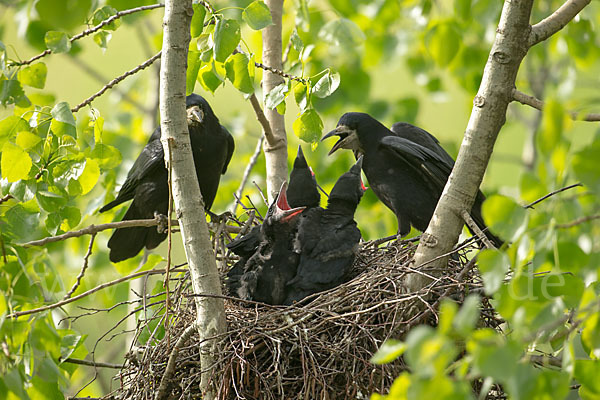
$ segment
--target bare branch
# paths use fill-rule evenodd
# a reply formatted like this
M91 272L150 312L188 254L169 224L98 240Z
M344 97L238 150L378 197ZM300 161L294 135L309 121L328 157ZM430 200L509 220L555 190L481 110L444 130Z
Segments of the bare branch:
M71 43L89 35L96 32L101 29L105 26L126 15L132 14L137 12L159 8L164 7L164 4L158 2L157 4L142 6L131 9L120 11L93 27L85 30L82 32L70 38ZM47 49L39 54L25 61L14 63L13 65L17 66L21 66L30 64L35 61L53 52L51 51L53 50Z
M251 172L254 166L257 162L260 155L265 137L266 136L262 135L258 141L254 152L244 171L243 177L238 188L234 194L234 197L237 199L241 198L243 190L249 178ZM235 201L233 211L234 215L237 209L237 208L240 203L239 201Z
M168 394L167 391L171 377L174 373L176 369L176 359L179 352L195 332L197 332L197 328L196 324L192 324L186 328L184 332L183 332L173 348L169 356L168 362L165 370L161 379L160 385L156 394L155 399L157 400L161 400L167 397Z
M255 66L262 69L270 72L279 76L300 82L304 83L308 83L308 79L306 79L293 75L292 75L281 70L258 62L255 62Z
M86 271L88 267L89 258L92 252L93 244L97 233L92 233L90 241L86 255L84 257L84 262L81 270L77 278L75 283L72 287L63 298L63 300L70 298L79 286L83 277L84 277Z
M139 272L102 284L79 295L52 304L29 310L15 312L6 316L9 318L17 318L21 316L33 314L57 308L81 299L103 289L144 275L161 274L165 273L165 269L154 269L151 270Z
M492 243L486 236L484 233L475 222L472 218L470 214L464 209L461 214L465 222L471 230L483 243L488 249L493 249L496 247Z
M551 36L559 31L567 24L586 6L592 1L590 0L567 0L562 6L551 15L538 23L532 26L531 31L529 35L528 42L529 47L547 39Z
M533 96L523 93L516 89L513 89L513 100L517 101L522 104L530 106L538 110L542 111L544 107L544 102L540 100ZM600 113L592 113L584 115L573 111L568 111L569 116L574 120L579 121L586 121L595 122L600 121Z
M88 366L92 366L96 368L99 367L109 368L116 369L123 369L124 365L120 364L116 364L90 361L80 359L68 358L61 361L63 362L80 365Z
M587 216L579 218L571 222L562 224L558 224L557 223L556 228L561 229L566 229L585 223L593 220L600 219L600 214L596 214L596 215Z
M19 245L24 247L41 246L51 243L64 240L75 237L78 237L89 234L94 234L104 230L122 228L135 227L139 226L146 227L156 226L163 223L163 217L159 216L153 219L135 220L130 220L96 225L92 225L77 231L70 231L60 235L49 237L43 239L31 241Z
M584 186L580 183L576 183L562 188L552 192L540 198L529 204L524 206L524 208L528 208L532 209L534 208L533 206L550 197L554 195L570 189L575 188L573 187Z
M261 107L260 103L255 94L250 95L250 101L257 117L257 119L261 125L263 129L264 135L270 140L275 140L271 127Z
M70 110L74 113L83 107L90 104L94 100L108 90L129 76L133 75L138 72L148 67L154 62L162 56L160 51L149 59L143 63L131 70L126 72L120 76L112 80L108 83L99 91L84 101Z
M0 198L0 204L1 204L8 201L9 200L15 198L10 194L6 194L6 195Z

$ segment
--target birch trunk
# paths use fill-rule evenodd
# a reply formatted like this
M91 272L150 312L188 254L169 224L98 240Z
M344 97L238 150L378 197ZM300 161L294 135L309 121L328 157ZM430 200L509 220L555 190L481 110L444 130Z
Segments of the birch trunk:
M171 164L173 199L190 271L194 294L221 295L221 288L214 254L210 240L204 210L204 205L197 180L191 149L185 107L187 55L190 38L190 24L193 11L191 0L166 0L165 7L163 49L161 60L160 85L160 111L162 135L161 140L163 145L167 167ZM201 370L207 370L214 363L216 351L216 341L208 339L226 330L223 299L195 296L196 322L201 342L200 349ZM216 393L208 370L201 378L200 386L204 399L213 399Z
M287 160L287 140L284 117L275 110L265 108L265 115L270 124L273 136L267 136L263 146L266 162L268 198L270 203L274 200L281 185L287 178L288 173ZM262 30L263 47L262 59L264 64L282 71L282 26L283 0L266 0L265 2L271 12L273 24ZM283 77L266 70L263 73L262 87L263 91L263 98L275 87L284 82Z

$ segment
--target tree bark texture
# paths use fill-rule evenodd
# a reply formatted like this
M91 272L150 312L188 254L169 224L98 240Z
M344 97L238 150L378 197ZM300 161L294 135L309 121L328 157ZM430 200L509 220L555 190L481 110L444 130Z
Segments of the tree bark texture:
M265 109L265 115L270 124L273 135L267 135L263 147L266 162L268 198L270 203L274 200L281 185L287 178L288 173L287 160L287 140L284 117L275 110ZM273 23L262 30L263 48L262 58L264 64L282 71L282 26L283 0L266 0L265 2L271 12ZM266 70L263 73L262 87L263 91L263 98L275 87L284 82L283 77Z
M161 141L163 145L167 167L171 166L173 199L190 271L194 294L222 295L215 257L210 240L204 210L204 205L197 180L191 148L185 108L187 55L190 38L190 24L193 11L191 0L167 0L165 4L164 31L160 78L160 93ZM196 318L201 343L200 347L201 369L205 371L213 365L216 352L215 341L210 338L225 331L225 320L223 299L195 296ZM200 384L204 399L213 399L216 392L210 378L210 372L204 372Z
M507 1L504 4L495 39L485 67L481 84L478 92L474 99L472 111L454 168L450 176L427 229L423 235L416 252L414 262L417 267L427 263L432 267L442 267L447 261L446 257L430 262L435 258L450 251L456 243L464 224L461 214L463 210L470 210L486 169L498 134L505 121L507 107L511 100L517 74L521 62L529 49L527 39L531 30L529 23L533 0ZM418 274L412 274L407 277L406 284L410 291L422 289L428 282L428 278Z

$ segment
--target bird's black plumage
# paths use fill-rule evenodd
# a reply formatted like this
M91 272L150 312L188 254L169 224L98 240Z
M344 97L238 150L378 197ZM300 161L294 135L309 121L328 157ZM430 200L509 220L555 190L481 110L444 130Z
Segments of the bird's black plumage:
M196 173L206 210L209 211L216 196L221 174L225 173L234 151L234 140L230 133L220 123L207 101L197 94L190 94L186 99L189 132ZM124 220L153 218L156 213L166 215L168 211L168 174L164 164L164 151L160 141L161 133L159 126L154 132L129 171L126 179L118 194L116 199L102 207L99 211L104 212L126 201L133 199L123 219ZM155 227L133 227L116 229L108 243L110 250L110 261L117 262L135 256L144 247L151 249L157 246L166 238L167 233L159 233Z
M327 208L316 207L304 212L300 219L294 246L296 251L300 256L296 276L287 283L287 294L284 304L288 305L301 300L311 294L332 288L344 282L353 263L361 235L354 219L355 210L364 192L364 188L360 176L362 157L358 162L338 179L329 196Z
M326 135L323 139L336 135L341 137L331 150L330 154L341 148L352 149L355 154L364 154L363 169L371 187L379 199L396 214L398 222L398 232L403 236L409 233L411 225L421 231L425 232L454 164L454 160L443 149L432 135L421 129L405 123L395 124L394 133L366 113L345 113L340 119L335 130ZM481 213L481 204L484 199L483 194L478 193L471 213L473 218L481 229L486 229ZM504 242L489 232L485 233L498 247Z
M246 262L243 267L236 265L235 272L230 274L231 283L228 288L240 298L262 302L273 305L282 304L286 296L286 283L295 276L299 257L293 248L293 239L296 233L298 217L306 207L291 208L286 197L286 185L284 184L274 204L273 212L266 217L260 228L260 243L257 250Z

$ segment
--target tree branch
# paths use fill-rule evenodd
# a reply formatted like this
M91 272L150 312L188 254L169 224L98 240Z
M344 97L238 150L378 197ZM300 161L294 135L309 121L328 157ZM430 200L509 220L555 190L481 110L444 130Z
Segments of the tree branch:
M557 224L556 227L558 229L566 229L585 223L593 220L600 219L600 214L595 214L597 215L594 215L582 217L568 223L561 224Z
M74 364L88 366L108 368L117 369L122 369L126 366L119 364L105 363L101 362L97 362L86 360L70 358L65 358L67 359L61 360L61 362Z
M96 32L101 29L105 26L126 15L132 14L137 12L159 8L164 7L164 4L160 3L157 4L142 6L131 9L120 11L93 27L85 30L69 39L71 43L89 35ZM13 63L13 65L18 66L28 65L37 60L52 53L52 50L48 49L39 54L25 61Z
M168 362L165 370L161 379L159 387L155 397L156 400L161 400L167 398L167 389L169 385L169 382L176 369L176 359L179 352L187 342L197 330L197 327L194 323L185 329L176 343L171 352L169 356Z
M86 271L88 267L89 258L91 255L94 242L97 233L92 233L90 241L86 255L84 257L84 262L81 270L76 279L76 282L63 298L63 300L70 298L79 286L83 277L84 277Z
M235 201L233 207L233 212L235 215L238 205L240 204L239 199L241 198L243 190L250 176L250 174L254 166L257 162L260 155L265 137L265 135L261 135L258 141L254 152L245 169L242 179L238 188L234 194ZM268 127L268 121L267 124Z
M584 186L580 183L576 183L562 188L545 195L542 197L529 204L524 206L524 208L526 208L533 209L535 205L554 195L573 188L575 187Z
M161 274L165 273L165 269L154 269L151 270L139 272L102 284L79 295L48 305L33 309L15 312L6 316L9 318L16 318L45 311L64 306L65 305L74 302L90 295L105 288L142 276L146 275Z
M461 214L464 220L467 225L483 243L487 249L494 249L496 248L479 227L472 218L470 214L464 209Z
M524 93L514 88L512 95L514 100L522 104L530 106L538 110L542 111L544 107L544 102L540 100L533 96ZM592 113L584 115L573 111L568 111L570 118L577 121L586 121L595 122L600 121L600 113Z
M122 81L129 76L133 75L138 72L146 68L156 61L157 59L161 57L161 52L159 52L143 63L139 65L133 69L126 72L120 76L112 80L108 83L99 91L70 110L74 113L83 107L90 104L94 100L98 97L105 93L106 91Z
M21 244L19 246L27 247L38 246L43 246L47 244L85 235L97 233L104 230L121 228L136 227L138 226L143 227L147 227L156 226L164 222L164 216L158 216L154 219L134 220L130 220L96 225L92 225L77 231L70 231L60 235L48 237L38 240L36 240Z
M528 46L530 47L540 42L545 40L562 29L567 24L586 6L592 1L590 0L567 0L562 6L551 15L538 23L532 26L528 39Z

